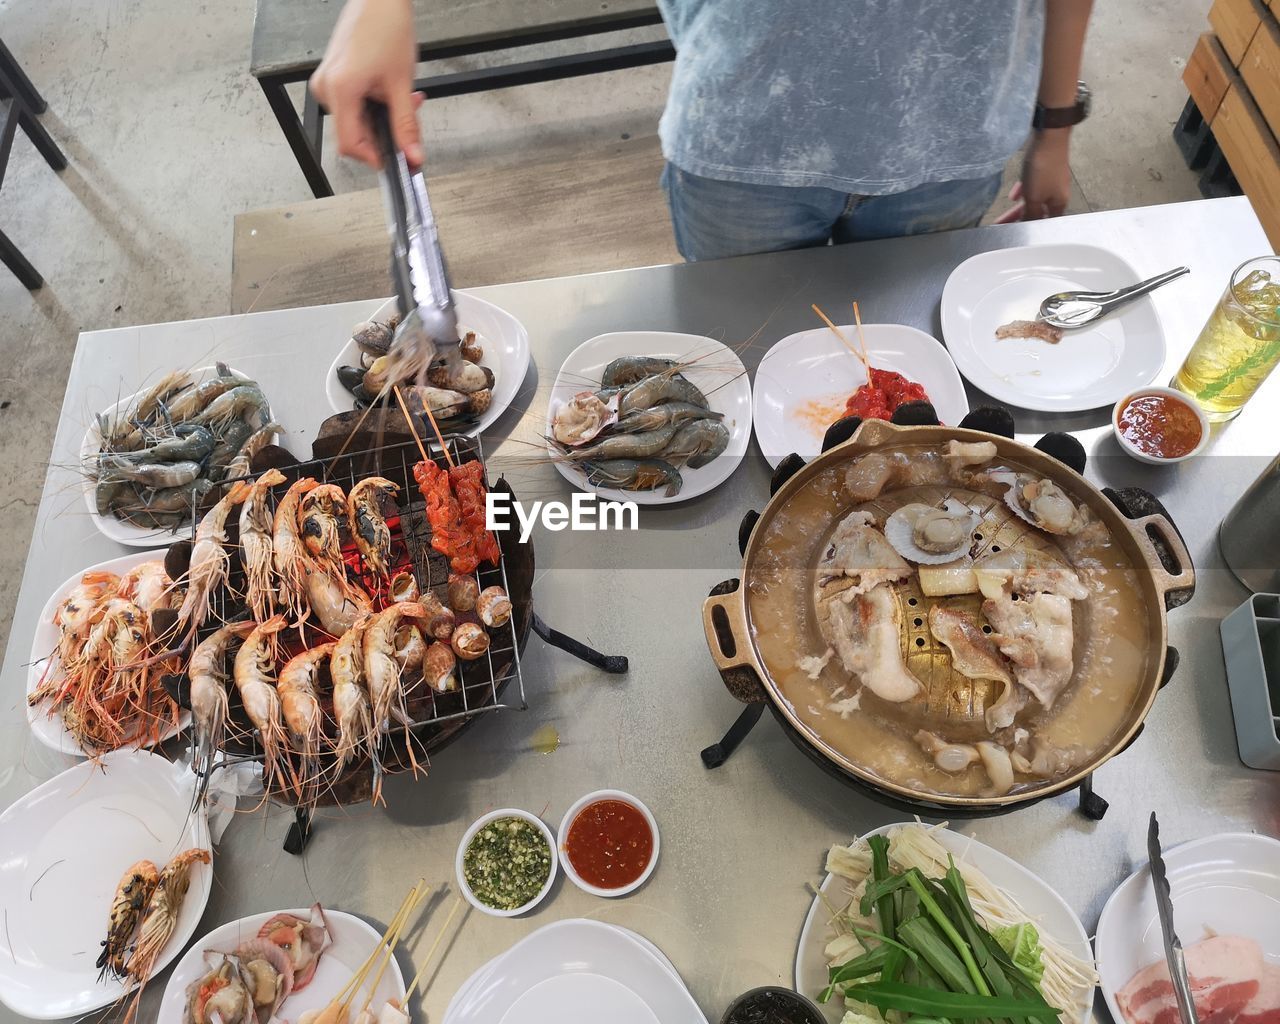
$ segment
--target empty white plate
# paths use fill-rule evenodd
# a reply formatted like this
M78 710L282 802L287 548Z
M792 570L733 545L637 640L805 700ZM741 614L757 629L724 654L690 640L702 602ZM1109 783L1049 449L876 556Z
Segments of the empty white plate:
M474 425L464 430L451 431L468 436L476 436L497 420L517 396L525 378L530 358L528 333L521 322L501 308L467 293L454 291L453 295L461 332L474 331L483 350L482 364L494 372L494 384L491 404ZM337 378L337 368L346 365L360 366L361 352L349 335L328 370L325 379L325 390L329 405L337 414L355 409L355 399ZM395 297L386 300L371 316L371 320L383 322L399 314Z
M1060 343L1018 338L996 340L995 329L1015 319L1035 320L1042 301L1051 294L1069 290L1108 291L1131 285L1167 267L1147 267L1142 273L1112 251L1082 244L1051 244L989 251L975 255L959 265L948 278L941 299L941 320L944 339L958 369L973 384L1001 402L1041 411L1083 411L1109 405L1153 380L1165 363L1165 340L1151 296L1143 296L1092 326L1065 331Z
M163 560L163 551L141 551L97 564L77 573L58 587L47 601L34 632L32 650L28 665L27 694L33 692L40 683L59 640L59 629L52 621L58 606L87 572L102 571L123 575L136 566L148 561ZM33 734L41 743L61 753L76 757L89 757L65 728L60 714L49 715L47 704L34 706L26 704L26 715ZM190 712L184 710L179 720L179 728L169 727L159 738L164 742L190 723ZM61 677L60 669L54 668L55 677Z
M204 814L190 815L193 779L187 768L145 751L116 751L103 756L98 764L83 761L22 797L0 815L0 906L5 907L6 941L0 948L0 999L15 1012L29 1018L52 1019L77 1016L114 1003L131 988L114 979L99 981L96 965L116 887L128 867L143 858L152 860L161 871L172 856L194 847L210 848ZM213 864L192 865L189 888L174 931L157 960L153 974L157 975L174 959L194 933L209 897Z
M343 912L325 909L324 913L333 942L322 954L314 976L303 990L288 997L280 1008L280 1019L295 1021L305 1011L322 1009L344 988L381 941L381 934L361 919ZM277 913L292 913L305 918L309 917L311 908L293 908L250 916L221 926L194 943L174 969L166 987L157 1020L175 1023L184 1019L187 987L209 971L203 956L206 949L230 953L241 943L257 936L259 929ZM405 984L397 962L393 959L375 991L371 1007L374 1013L389 999L403 1000ZM362 1007L369 993L365 986L354 1003L356 1011Z
M626 491L590 485L584 472L564 461L554 461L559 473L576 486L611 501L630 501L640 504L668 504L693 498L711 491L729 478L741 462L749 443L752 420L752 392L745 368L734 350L708 337L655 331L631 331L606 334L585 341L568 356L561 367L549 397L545 435L551 435L552 418L558 408L581 392L599 389L603 370L613 359L626 356L648 356L689 362L680 372L706 395L710 409L723 414L730 436L726 451L701 468L681 468L682 487L678 493L668 497L664 491Z
M774 468L788 454L795 452L807 460L818 456L827 427L845 415L846 400L868 379L862 363L834 333L825 327L796 333L780 340L764 355L756 371L754 387L755 436L766 459ZM969 406L961 378L945 347L933 337L910 326L893 324L864 324L863 334L873 368L894 371L923 386L943 424L955 426L969 412ZM854 345L858 344L855 324L839 328Z
M446 1012L443 1024L596 1024L605 1020L619 1024L706 1024L706 1020L684 986L664 962L621 930L597 921L574 919L547 924L514 945L496 964L484 967L477 978L465 984Z
M946 829L939 829L933 833L940 844L953 853L956 860L973 866L995 885L1010 895L1043 933L1054 938L1076 956L1087 961L1093 958L1087 935L1077 915L1056 891L1031 871L1002 853L974 839ZM828 985L828 964L824 948L832 937L828 923L829 916L821 894L825 894L831 906L847 906L847 880L829 873L813 901L803 926L798 946L795 970L796 991L814 1000ZM840 999L833 999L822 1008L829 1021L839 1022L844 1012ZM1087 992L1081 995L1084 1007L1074 1020L1084 1024L1091 1016L1092 999ZM883 835L902 825L887 825L871 831L864 836Z
M1252 938L1260 944L1267 962L1280 966L1280 841L1266 836L1234 832L1194 840L1163 851L1174 910L1174 925L1184 948L1204 938L1207 930L1223 935ZM1096 934L1097 962L1101 987L1114 1022L1125 1024L1114 997L1140 969L1164 959L1163 940L1148 865L1144 865L1120 884L1103 907Z

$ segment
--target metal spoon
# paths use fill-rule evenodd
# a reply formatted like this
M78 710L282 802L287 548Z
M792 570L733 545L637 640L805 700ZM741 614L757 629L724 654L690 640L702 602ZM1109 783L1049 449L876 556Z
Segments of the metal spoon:
M1096 321L1129 302L1190 272L1186 266L1174 269L1131 286L1109 292L1073 291L1062 292L1047 297L1041 304L1037 319L1054 327L1068 329L1083 327Z

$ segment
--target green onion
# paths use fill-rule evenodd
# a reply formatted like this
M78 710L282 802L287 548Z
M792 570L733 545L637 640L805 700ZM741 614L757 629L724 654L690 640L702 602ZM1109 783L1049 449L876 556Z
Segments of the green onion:
M937 991L904 984L880 981L850 986L845 992L846 997L875 1006L882 1011L895 1010L909 1014L943 1018L951 1020L958 1018L1008 1018L1023 1020L1040 1017L1056 1017L1061 1011L1048 1005L1043 999L1023 1000L985 995Z
M888 841L884 836L879 835L869 837L868 842L872 852L872 877L874 881L879 882L891 877L888 856ZM896 935L897 919L895 911L894 894L886 891L877 901L877 909L881 930L885 934L892 937Z
M930 920L917 917L903 923L900 927L899 934L943 979L948 989L975 994L976 988L966 973L965 966L961 960L949 947L946 941Z
M905 876L929 915L952 944L962 961L977 991L984 996L990 996L991 992L976 963L968 946L942 911L930 893L923 875L916 869L911 869Z

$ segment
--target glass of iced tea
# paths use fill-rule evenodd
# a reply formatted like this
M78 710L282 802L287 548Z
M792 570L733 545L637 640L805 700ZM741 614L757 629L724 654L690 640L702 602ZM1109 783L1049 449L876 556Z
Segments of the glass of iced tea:
M1173 386L1196 400L1210 421L1219 422L1231 419L1236 415L1280 361L1280 256L1264 256L1246 261L1235 270L1227 288L1172 382Z

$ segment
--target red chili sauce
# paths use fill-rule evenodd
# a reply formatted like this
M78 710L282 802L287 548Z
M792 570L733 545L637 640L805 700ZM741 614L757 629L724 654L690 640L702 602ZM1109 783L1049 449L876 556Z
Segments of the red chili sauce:
M1160 394L1138 395L1126 403L1117 419L1120 432L1137 450L1147 455L1162 458L1179 458L1192 452L1202 439L1202 427L1194 411L1184 401Z
M859 387L846 403L845 416L858 416L864 419L890 419L900 404L916 401L929 401L928 395L921 385L896 372L874 368L870 370L870 382Z
M578 813L570 824L564 850L575 871L588 884L604 889L622 888L638 879L648 865L653 853L653 834L646 818L639 810L627 802L611 799L604 799L589 804Z

